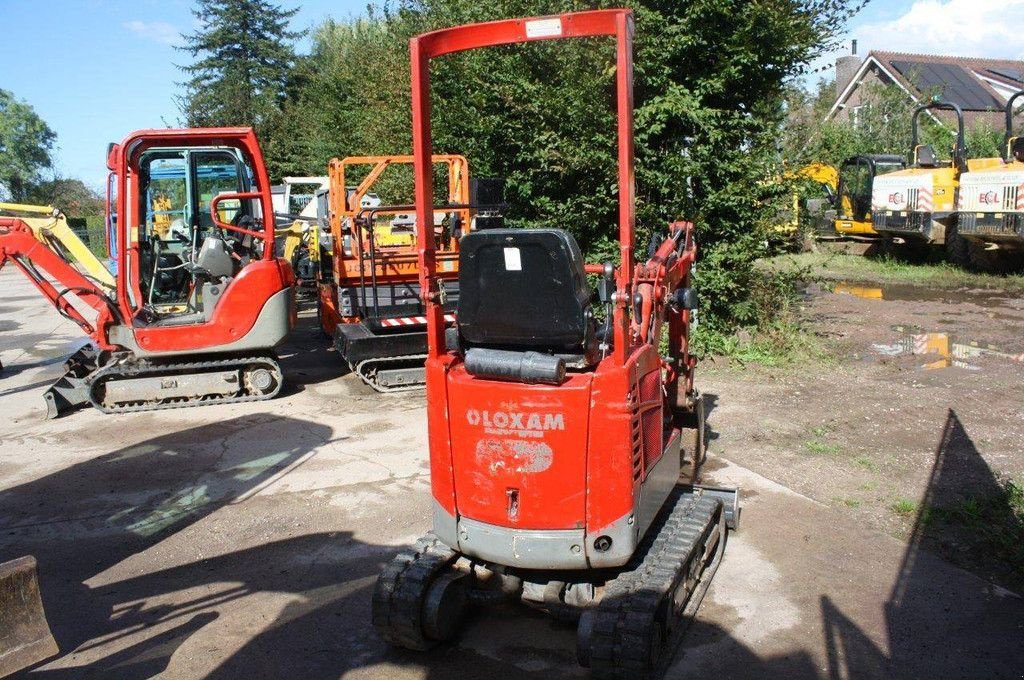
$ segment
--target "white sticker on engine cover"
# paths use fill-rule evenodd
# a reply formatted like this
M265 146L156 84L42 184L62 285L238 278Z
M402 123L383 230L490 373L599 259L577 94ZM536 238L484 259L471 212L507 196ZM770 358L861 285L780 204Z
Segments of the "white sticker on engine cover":
M521 271L522 269L520 249L513 247L506 247L504 250L505 271Z
M526 34L527 38L539 38L557 36L562 35L562 24L558 17L553 19L545 19L529 21L526 22Z

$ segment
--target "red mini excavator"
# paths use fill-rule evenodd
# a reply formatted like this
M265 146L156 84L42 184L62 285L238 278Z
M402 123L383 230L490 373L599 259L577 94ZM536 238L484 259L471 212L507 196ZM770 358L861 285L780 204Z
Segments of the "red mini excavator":
M696 300L689 283L696 251L691 224L672 223L645 263L634 264L634 218L631 11L615 9L461 26L422 35L411 41L416 202L420 223L428 222L433 210L429 60L458 51L538 40L606 36L616 38L616 70L620 265L585 265L575 239L563 229L480 228L460 239L460 295L455 326L446 332L433 243L425 229L419 232L420 282L428 325L426 379L434 531L390 562L378 579L373 600L373 622L385 641L419 651L453 637L467 605L512 597L578 623L578 659L600 676L641 677L659 672L697 607L723 555L727 532L738 521L738 491L696 486L704 451L702 402L693 385L695 360L689 352L689 326ZM586 275L597 275L597 300L593 299ZM667 356L658 353L665 330Z
M0 267L11 261L64 316L76 322L93 341L69 359L66 374L45 393L50 418L88 403L105 412L124 412L272 398L282 386L282 373L272 349L283 341L295 324L294 275L287 261L274 257L274 223L269 181L255 134L248 128L140 130L108 149L107 251L118 265L114 289L91 277L36 237L21 219L0 217Z

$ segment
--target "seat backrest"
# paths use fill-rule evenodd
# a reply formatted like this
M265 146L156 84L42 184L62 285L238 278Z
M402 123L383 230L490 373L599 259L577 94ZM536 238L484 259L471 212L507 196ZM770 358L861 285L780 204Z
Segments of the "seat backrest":
M938 159L934 149L931 145L920 145L915 149L916 163L919 167L926 168L932 168L938 166Z
M1011 157L1018 162L1024 162L1024 137L1015 137L1011 143Z
M568 232L558 229L491 229L468 233L460 242L459 271L460 293L457 318L460 335L468 345L545 350L555 352L582 353L588 340L590 295L585 276L583 257L576 241Z

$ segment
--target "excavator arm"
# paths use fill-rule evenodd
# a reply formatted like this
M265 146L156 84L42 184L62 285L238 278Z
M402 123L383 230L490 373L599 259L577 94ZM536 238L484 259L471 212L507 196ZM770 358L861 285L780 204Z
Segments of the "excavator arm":
M17 213L25 224L32 230L34 236L52 250L62 255L67 260L76 262L86 275L110 290L116 287L115 279L108 269L71 228L65 215L59 210L51 206L6 203L0 202L0 213ZM38 217L28 217L28 215L38 215Z
M100 285L85 275L36 236L36 231L21 218L0 217L0 269L10 260L33 283L40 292L62 315L78 324L100 349L114 349L107 341L107 328L118 318L115 303ZM95 320L88 320L67 298L71 293L98 312ZM62 289L58 290L49 279L56 280Z

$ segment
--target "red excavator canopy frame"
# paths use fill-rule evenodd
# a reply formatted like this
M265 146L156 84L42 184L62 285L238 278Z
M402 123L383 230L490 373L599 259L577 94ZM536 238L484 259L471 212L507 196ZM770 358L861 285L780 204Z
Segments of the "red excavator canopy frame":
M633 24L632 11L625 9L608 9L534 18L506 20L455 27L421 35L410 40L415 191L418 224L427 224L433 212L432 137L430 110L430 60L443 55L480 48L553 39L610 36L616 39L616 96L617 118L620 265L617 269L614 317L614 353L617 363L624 364L629 350L627 295L633 276L635 193L633 162L632 42ZM421 259L420 281L428 323L428 357L435 358L445 353L443 309L436 287L434 245L426 229L418 230L418 247Z
M136 280L130 280L129 273L133 271L138 255L138 245L131 236L138 227L138 219L129 200L137 200L139 193L137 170L139 154L152 147L182 147L231 146L242 150L248 157L259 190L231 197L259 199L261 206L263 225L255 235L264 239L267 245L262 259L269 261L274 258L274 249L269 245L274 243L274 223L269 178L262 153L254 129L245 127L225 127L220 128L168 129L150 129L133 132L119 144L111 145L107 159L108 169L116 174L116 213L119 217L117 259L118 282L117 303L125 319L131 319L139 309L139 304L133 305L130 297L129 286L137 301L143 299ZM216 219L215 204L211 204L211 213ZM234 226L234 231L249 232Z

